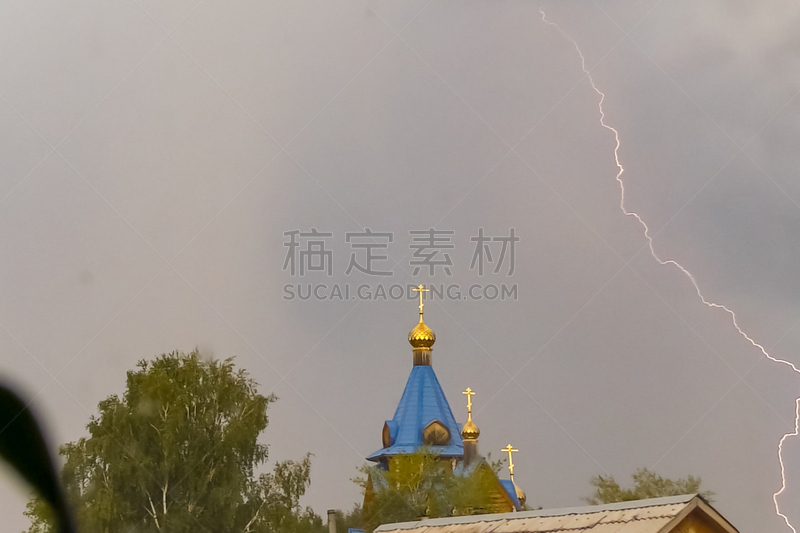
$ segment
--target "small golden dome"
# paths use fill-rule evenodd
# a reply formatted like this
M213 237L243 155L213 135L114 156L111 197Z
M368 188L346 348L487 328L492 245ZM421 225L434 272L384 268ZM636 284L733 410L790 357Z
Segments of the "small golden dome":
M470 440L477 440L480 434L480 430L479 429L470 418L465 424L462 429L461 435L463 439Z
M517 498L522 506L524 506L527 498L525 493L519 486L514 483L515 490Z
M430 349L435 342L436 338L435 334L423 321L420 317L420 322L412 329L408 336L408 340L414 349Z

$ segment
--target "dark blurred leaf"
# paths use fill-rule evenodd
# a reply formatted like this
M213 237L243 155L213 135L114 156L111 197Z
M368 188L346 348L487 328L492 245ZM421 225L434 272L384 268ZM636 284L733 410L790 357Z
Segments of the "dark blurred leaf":
M13 392L4 386L0 386L0 455L14 467L39 493L51 506L59 524L61 533L71 533L75 531L71 524L70 514L60 487L55 469L37 421L24 402Z

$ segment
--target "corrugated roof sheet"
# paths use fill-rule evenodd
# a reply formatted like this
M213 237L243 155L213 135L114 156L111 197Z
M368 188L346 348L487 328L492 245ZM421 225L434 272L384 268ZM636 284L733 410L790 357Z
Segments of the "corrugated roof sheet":
M378 528L376 532L384 533L392 531L401 531L405 533L538 533L565 532L588 533L657 533L691 503L695 495L682 496L625 502L610 505L473 516L435 519L395 524L386 524Z

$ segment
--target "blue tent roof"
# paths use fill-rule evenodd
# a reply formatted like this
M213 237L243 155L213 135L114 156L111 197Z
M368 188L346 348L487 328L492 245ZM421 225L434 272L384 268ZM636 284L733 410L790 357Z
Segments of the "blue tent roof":
M463 446L460 433L460 427L456 421L432 367L424 364L413 367L404 391L392 420L387 421L391 436L391 445L375 452L366 459L376 462L383 457L404 453L411 453L423 446L422 437L424 428L434 420L438 420L449 429L451 437L450 444L445 446L430 446L429 451L443 457L463 457Z

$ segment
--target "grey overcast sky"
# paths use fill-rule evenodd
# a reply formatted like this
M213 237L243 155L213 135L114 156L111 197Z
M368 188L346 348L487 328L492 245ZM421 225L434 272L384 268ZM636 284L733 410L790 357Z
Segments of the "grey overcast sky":
M540 9L578 43L605 102L606 122L619 131L627 207L647 221L659 256L678 261L693 273L707 298L736 310L741 327L774 356L800 364L800 284L797 276L800 245L800 3L789 1L601 0L542 2L531 0L8 0L0 8L0 372L34 398L57 443L78 439L100 399L124 391L125 374L139 359L196 347L211 357L234 357L268 391L278 394L266 433L271 462L313 453L312 484L303 502L322 514L327 508L348 508L361 497L351 480L364 457L379 448L383 420L391 418L412 364L406 335L417 319L413 300L284 300L286 284L387 287L392 284L518 285L517 300L437 298L426 306L426 321L437 332L433 366L460 422L466 418L461 389L473 387L481 452L495 455L509 442L519 448L516 477L534 507L581 506L592 476L608 472L624 482L637 467L649 467L666 476L698 475L716 495L716 507L744 533L790 531L774 510L772 496L781 486L777 441L793 429L800 375L770 361L734 331L729 315L703 305L685 275L651 258L641 225L621 212L613 133L601 126L598 103L571 42L541 20ZM312 271L301 277L284 270L286 230L331 232L332 276ZM353 249L344 234L368 228L394 234L379 268L393 271L387 278L346 271ZM451 277L441 267L413 275L411 230L452 230ZM482 278L470 266L479 227L489 236L519 235L513 273L488 269ZM778 501L796 527L800 522L800 439L785 440L787 488ZM3 469L0 502L4 532L25 529L25 490Z

